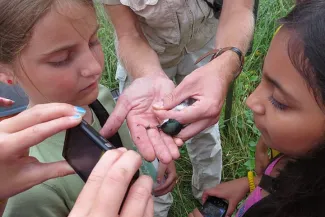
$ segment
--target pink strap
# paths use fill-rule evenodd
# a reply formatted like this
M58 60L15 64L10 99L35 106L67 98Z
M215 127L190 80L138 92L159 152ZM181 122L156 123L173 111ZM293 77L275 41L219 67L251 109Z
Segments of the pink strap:
M267 175L270 175L272 171L275 166L279 161L282 157L281 155L280 157L279 157L270 164L265 171L266 176Z

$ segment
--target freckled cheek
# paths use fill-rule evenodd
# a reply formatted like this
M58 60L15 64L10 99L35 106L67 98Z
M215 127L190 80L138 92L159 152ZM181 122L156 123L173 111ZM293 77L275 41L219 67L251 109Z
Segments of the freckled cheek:
M47 93L53 97L50 98L57 99L67 99L67 100L72 97L77 93L78 89L78 79L72 77L64 76L57 76L53 78L52 79L49 86L47 86L43 87L49 90L49 93ZM50 89L49 87L50 85Z

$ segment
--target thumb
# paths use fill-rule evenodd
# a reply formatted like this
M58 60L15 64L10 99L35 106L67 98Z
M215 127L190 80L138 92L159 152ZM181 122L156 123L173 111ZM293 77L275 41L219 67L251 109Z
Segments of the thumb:
M207 195L209 194L205 191L202 196L202 203L204 204L205 203L207 199L210 195Z
M213 189L209 189L203 193L202 198L203 203L205 203L205 202L209 196L217 197L223 199L228 200L228 207L227 211L226 216L231 216L234 212L236 208L237 204L237 203L232 200L230 200L227 198L223 198L223 197L220 192L217 188L211 188Z
M74 171L66 161L58 161L60 162L50 163L41 163L37 162L35 167L32 168L32 171L29 172L30 179L34 185L38 184L43 183L43 182L53 178L63 177L75 173Z
M100 133L103 137L108 138L114 135L118 130L121 126L125 120L130 110L130 108L126 99L124 96L125 95L121 95L118 100L116 105L112 113L109 117L102 129L101 128Z
M168 167L168 165L166 164L164 164L160 162L158 167L157 180L157 181L159 185L162 180L163 180L166 173L166 171Z
M169 94L163 97L162 101L158 102L153 105L153 108L157 110L170 110L175 107L186 99L190 97L191 95L185 90L187 89L186 86L181 83Z
M229 203L227 211L226 216L230 216L228 217L232 216L232 215L234 212L236 208L237 204L236 205L233 201L229 201Z
M222 196L219 191L219 189L215 187L216 188L211 188L204 191L202 197L202 201L205 202L209 196L221 198Z

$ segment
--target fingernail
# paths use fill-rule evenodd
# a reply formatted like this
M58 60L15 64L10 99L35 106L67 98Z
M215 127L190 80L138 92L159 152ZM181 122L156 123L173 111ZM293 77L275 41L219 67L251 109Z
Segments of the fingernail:
M84 114L85 116L86 110L84 108L80 107L77 107L76 105L75 110L76 112L83 116Z
M14 104L15 102L14 101L9 99L5 99L0 97L0 100L10 104Z
M74 114L76 115L69 117L74 120L80 119L83 117L79 114Z
M15 103L15 101L9 99L5 99L10 103Z
M153 106L154 108L159 109L163 109L163 101L162 101L155 103Z

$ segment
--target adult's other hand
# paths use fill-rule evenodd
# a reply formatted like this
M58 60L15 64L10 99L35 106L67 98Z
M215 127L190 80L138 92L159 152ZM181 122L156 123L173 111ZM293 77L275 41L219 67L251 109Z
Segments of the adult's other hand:
M228 68L223 61L221 56L212 62L197 69L187 76L184 79L175 89L160 102L154 105L155 110L154 111L158 119L163 120L169 118L174 119L183 124L190 124L185 128L175 137L178 145L182 145L184 141L188 140L210 126L217 123L219 119L224 100L226 96L231 79L229 75L233 75L231 73L227 72ZM188 98L192 98L196 100L194 104L180 111L171 110L176 106ZM220 73L216 73L217 70Z

